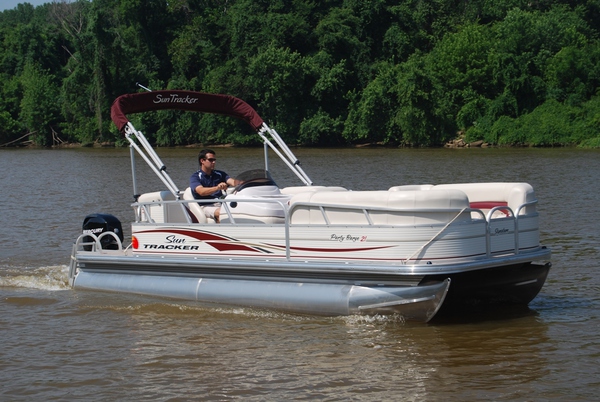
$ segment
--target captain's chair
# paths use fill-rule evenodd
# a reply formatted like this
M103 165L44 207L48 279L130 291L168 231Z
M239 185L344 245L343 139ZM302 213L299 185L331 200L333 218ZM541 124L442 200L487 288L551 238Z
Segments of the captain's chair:
M194 216L197 223L207 223L207 218L204 212L204 208L196 202L185 203L187 209L193 217L192 219L194 222ZM192 194L191 188L189 187L183 192L183 200L195 200Z

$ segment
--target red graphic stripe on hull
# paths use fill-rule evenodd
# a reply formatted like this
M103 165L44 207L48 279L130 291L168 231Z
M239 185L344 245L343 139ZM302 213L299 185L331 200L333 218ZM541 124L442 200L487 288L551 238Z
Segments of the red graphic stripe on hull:
M220 251L247 251L255 253L264 253L264 251L260 249L238 243L234 239L207 232L201 232L182 229L170 229L168 230L151 230L136 232L139 233L158 233L177 234L187 236L203 242Z
M395 246L384 246L372 247L358 248L336 249L323 248L305 247L296 247L290 246L290 250L295 251L319 252L336 253L354 252L361 251L369 251L389 248ZM285 249L285 246L282 246L269 244L269 246L282 249Z

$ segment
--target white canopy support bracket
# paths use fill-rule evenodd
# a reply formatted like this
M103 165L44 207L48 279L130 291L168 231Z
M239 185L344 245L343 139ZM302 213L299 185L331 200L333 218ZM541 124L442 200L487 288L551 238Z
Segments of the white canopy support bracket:
M170 192L174 195L176 199L180 199L180 191L169 175L166 167L145 137L142 132L136 130L132 124L128 121L125 131L125 136L131 145L145 161L148 165L161 180ZM137 186L135 182L135 169L132 162L132 170L134 181L134 192L137 192ZM141 144L139 145L135 142L134 138Z
M277 154L280 158L297 176L304 184L309 186L313 184L308 176L302 168L300 162L281 138L277 132L265 123L264 122L258 133L263 140L263 142ZM275 144L268 138L270 137L275 143ZM267 162L265 159L265 163L267 166Z

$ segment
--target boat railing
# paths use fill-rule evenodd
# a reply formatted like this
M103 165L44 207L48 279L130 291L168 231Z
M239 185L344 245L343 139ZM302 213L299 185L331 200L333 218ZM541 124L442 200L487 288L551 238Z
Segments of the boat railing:
M485 222L486 255L489 259L493 253L492 240L493 224L502 219L513 223L513 248L512 252L515 254L520 254L519 232L520 234L519 220L533 215L521 214L525 207L536 205L539 201L535 200L517 206L516 214L509 206L499 206L491 208L486 214L481 209L473 208L401 208L378 207L364 206L357 206L338 204L321 204L306 202L298 202L293 204L288 211L290 217L296 209L302 207L310 207L317 208L321 213L324 221L327 226L332 224L327 214L327 209L334 209L361 210L369 225L374 225L370 212L382 212L411 214L434 213L457 213L454 217L446 222L440 222L439 225L443 225L443 228L424 244L405 261L410 260L414 254L426 247L440 237L445 230L465 212L470 214L472 220L478 220L473 215L480 217L482 222ZM495 215L496 212L501 212L500 216Z
M507 206L497 206L490 209L486 215L487 227L488 225L487 234L487 255L490 257L491 251L492 224L495 220L502 219L511 219L514 223L514 247L513 251L515 255L520 253L520 247L519 236L520 230L519 226L520 220L526 217L530 217L533 215L521 214L521 213L526 207L535 205L539 202L536 199L522 204L517 207L516 212L511 208ZM495 216L496 211L502 213L499 218ZM537 212L535 214L537 217Z
M263 197L258 199L246 198L226 197L228 198L210 199L200 199L188 200L184 199L174 200L139 201L131 204L134 209L136 222L150 223L154 224L159 223L185 223L192 224L196 223L193 218L194 214L188 206L193 204L206 205L221 204L221 208L224 208L231 224L237 224L235 221L235 215L231 209L231 203L261 203L259 204L271 203L278 204L285 215L283 216L287 219L288 204L287 206L288 197L283 200L275 198ZM174 210L178 210L180 219L176 221L170 220L166 222L158 222L153 217L152 208L157 206L162 207L163 206L175 206Z
M77 273L78 265L76 256L79 251L88 251L93 252L103 250L103 240L108 239L108 242L112 250L123 251L123 245L117 234L111 231L101 232L99 235L91 233L84 233L79 235L72 247L72 251L69 266L68 277L69 283L72 287L72 282Z
M519 254L520 250L519 245L519 217L522 216L527 216L525 215L521 215L521 211L525 208L529 206L533 206L537 204L539 202L536 200L532 200L534 201L527 202L523 204L518 207L515 214L514 213L515 223L515 254Z
M492 240L493 224L502 220L507 221L513 225L513 234L514 242L512 253L519 254L519 220L530 215L521 215L520 213L525 207L533 205L538 201L533 201L520 205L515 212L509 206L500 206L494 207L485 213L481 209L473 208L398 208L336 204L332 203L327 204L306 202L298 202L288 205L286 200L274 198L245 198L228 196L227 198L202 200L166 200L142 202L137 202L132 205L136 211L136 223L163 224L153 219L152 208L156 206L181 208L180 220L176 221L169 220L163 223L171 224L178 223L194 224L192 213L188 204L195 203L202 205L220 203L223 209L222 215L226 214L229 221L222 225L233 225L237 224L231 205L237 203L270 203L277 204L283 213L283 219L281 225L285 232L286 258L290 259L290 226L301 225L292 223L293 214L301 207L309 207L319 211L323 219L323 225L328 226L356 224L355 222L336 223L328 215L328 210L336 210L359 211L365 218L366 225L373 226L379 225L371 215L375 213L414 214L442 213L453 214L451 218L435 224L440 226L441 230L425 243L415 253L439 239L444 232L461 216L469 216L472 223L482 222L482 236L485 236L486 255L489 259L493 253ZM503 212L500 217L494 216L497 211ZM432 222L423 224L431 226ZM165 216L161 214L161 219Z
M180 211L179 220L169 219L166 223L186 223L191 224L196 223L193 218L194 214L187 206L188 204L195 203L202 205L204 204L208 205L217 203L220 200L191 200L178 199L174 200L163 200L145 201L143 202L139 201L130 205L134 208L135 216L135 222L139 223L142 222L154 224L159 223L164 223L166 222L157 222L154 216L153 208L158 207L162 208L172 206L176 206ZM164 218L164 210L160 215L162 221ZM184 218L184 222L179 221Z
M73 246L79 250L84 249L88 251L94 251L106 249L103 246L103 241L106 238L111 238L105 243L110 244L110 249L117 250L123 250L123 245L121 240L115 232L110 231L106 231L97 235L92 233L84 233L79 236Z
M296 202L289 206L287 197L283 199L264 197L257 198L235 197L220 198L220 199L171 200L139 201L131 204L136 212L136 222L159 223L153 217L152 207L160 206L178 206L186 222L176 222L170 221L165 223L195 223L190 215L191 211L186 205L190 204L209 205L220 203L230 219L230 224L236 224L234 211L231 210L231 204L238 203L258 203L262 204L269 203L279 204L281 210L284 214L286 222L291 222L290 218L299 207L315 207L319 209L326 225L334 225L328 215L327 209L354 211L360 211L365 217L367 224L372 226L376 224L371 216L372 212L397 213L395 214L451 213L474 212L481 215L482 219L487 218L481 210L468 208L400 208L354 205L326 203ZM352 222L343 222L347 225ZM165 217L161 213L161 218Z
M451 214L456 213L460 214L470 210L469 208L399 208L375 206L354 205L327 203L301 202L294 202L289 209L289 214L292 215L295 211L301 207L317 208L321 213L325 224L330 225L334 225L328 215L328 210L337 210L360 211L364 215L368 225L375 225L374 220L371 216L371 212L381 212L401 214L438 213L447 213ZM343 224L348 224L351 222L344 222ZM483 212L481 217L485 217Z

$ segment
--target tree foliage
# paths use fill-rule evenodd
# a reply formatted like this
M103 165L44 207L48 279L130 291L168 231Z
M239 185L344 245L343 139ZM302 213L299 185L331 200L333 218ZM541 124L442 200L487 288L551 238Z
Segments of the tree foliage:
M118 141L120 136L110 119L110 104L120 94L139 91L138 82L152 89L182 89L231 94L247 101L291 144L320 146L371 143L401 146L439 146L463 131L468 141L481 140L500 145L558 146L580 144L597 147L600 142L599 86L600 82L600 1L446 0L421 1L361 0L80 0L50 2L36 8L26 3L0 13L0 80L0 145L29 134L29 139L40 145L51 145L57 141L92 142ZM170 146L197 143L231 143L251 146L256 140L244 124L221 116L164 111L131 117L156 145Z

